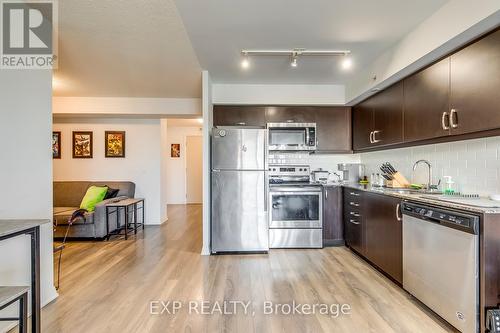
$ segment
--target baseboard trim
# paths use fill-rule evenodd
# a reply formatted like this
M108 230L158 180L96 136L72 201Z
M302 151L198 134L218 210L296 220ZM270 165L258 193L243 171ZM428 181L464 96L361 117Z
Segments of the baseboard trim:
M325 248L326 247L334 247L345 246L345 240L324 240L323 244Z

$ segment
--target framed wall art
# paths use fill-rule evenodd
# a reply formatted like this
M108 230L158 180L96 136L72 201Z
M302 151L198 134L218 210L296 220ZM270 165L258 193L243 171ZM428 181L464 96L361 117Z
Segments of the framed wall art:
M52 151L53 159L60 159L61 157L61 132L59 131L54 131L52 135Z
M125 131L105 131L105 157L114 158L125 158Z
M175 158L179 158L180 156L180 144L171 144L171 157Z
M72 146L72 150L73 158L93 158L93 131L73 131Z

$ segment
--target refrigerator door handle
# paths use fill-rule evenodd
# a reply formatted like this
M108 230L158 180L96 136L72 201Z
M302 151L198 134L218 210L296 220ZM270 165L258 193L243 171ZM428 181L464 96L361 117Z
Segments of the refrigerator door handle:
M268 208L269 192L269 182L268 173L269 172L265 171L264 182L264 212L268 212Z
M268 129L265 129L264 132L264 182L265 180L264 189L264 212L268 212L269 200L269 178L268 171L269 167L268 163L269 153L269 134Z

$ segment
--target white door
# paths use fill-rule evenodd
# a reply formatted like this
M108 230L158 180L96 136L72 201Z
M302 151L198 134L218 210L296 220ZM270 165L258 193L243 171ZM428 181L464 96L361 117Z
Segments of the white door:
M186 139L186 203L202 203L202 136L187 136Z

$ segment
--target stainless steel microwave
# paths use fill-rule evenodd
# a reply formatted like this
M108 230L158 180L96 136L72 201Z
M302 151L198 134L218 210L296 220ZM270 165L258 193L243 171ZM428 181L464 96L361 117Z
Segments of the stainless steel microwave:
M316 134L316 123L268 123L267 126L269 134L269 150L288 151L312 151L316 150L317 141Z

